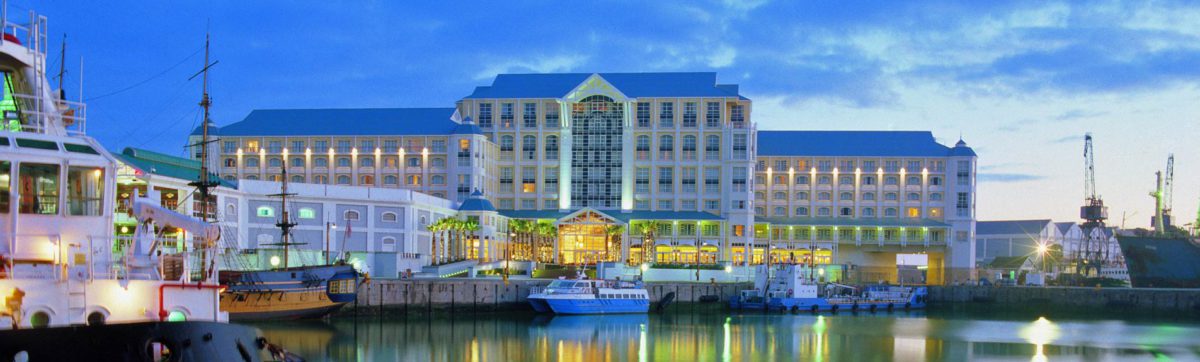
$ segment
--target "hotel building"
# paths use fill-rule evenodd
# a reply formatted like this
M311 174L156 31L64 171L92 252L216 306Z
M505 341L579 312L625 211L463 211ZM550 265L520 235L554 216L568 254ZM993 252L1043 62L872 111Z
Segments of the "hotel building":
M227 180L277 180L286 167L291 182L406 189L445 199L460 205L459 217L473 218L483 226L468 246L480 260L512 256L566 264L609 262L616 264L702 264L739 266L766 262L823 264L837 279L868 270L895 281L898 254L926 255L929 281L945 282L945 272L955 268L967 279L974 263L975 153L962 142L952 147L937 143L930 132L824 132L756 131L751 101L740 93L737 85L719 84L715 73L576 73L568 74L502 74L457 102L454 108L386 109L255 110L240 122L209 129L220 140L209 146L211 167ZM514 247L519 231L508 227L513 220L550 224L556 230L549 245ZM428 255L433 247L417 245L400 251Z

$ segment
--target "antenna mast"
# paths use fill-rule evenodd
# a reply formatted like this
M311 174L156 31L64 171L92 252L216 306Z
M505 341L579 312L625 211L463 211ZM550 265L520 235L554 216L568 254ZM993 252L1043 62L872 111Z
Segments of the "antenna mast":
M60 55L60 67L57 78L58 82L60 100L65 100L66 98L64 78L65 70L65 58L67 45L66 41L67 35L64 33ZM82 98L80 100L82 103Z

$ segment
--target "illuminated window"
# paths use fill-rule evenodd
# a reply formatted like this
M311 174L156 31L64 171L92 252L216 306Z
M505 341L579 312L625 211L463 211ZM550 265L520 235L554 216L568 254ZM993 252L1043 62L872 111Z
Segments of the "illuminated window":
M68 171L67 195L68 199L68 214L78 216L97 216L102 215L102 209L104 198L104 172L102 168L71 166Z
M21 163L18 172L18 194L20 198L19 212L23 214L31 214L54 215L58 214L59 178L59 166L50 164Z
M907 208L907 212L906 213L909 218L918 218L922 215L921 214L920 208L914 207L909 207L911 208Z
M266 206L261 206L256 209L256 215L259 217L273 217L274 215L274 209L270 207Z
M298 217L302 219L314 219L315 217L315 213L314 209L310 208L300 208L298 212Z

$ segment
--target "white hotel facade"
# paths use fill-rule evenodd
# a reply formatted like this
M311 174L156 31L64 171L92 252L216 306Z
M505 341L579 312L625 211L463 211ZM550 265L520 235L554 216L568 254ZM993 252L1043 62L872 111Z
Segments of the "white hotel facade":
M502 74L457 102L454 108L374 109L256 110L239 122L209 129L220 140L210 146L212 169L228 180L277 180L285 167L292 183L413 190L459 205L458 217L469 217L483 225L472 245L481 259L502 258L510 240L508 221L518 219L552 224L559 231L546 253L553 262L567 264L606 262L735 265L771 263L817 263L837 278L857 273L858 277L895 280L898 254L924 255L930 284L973 278L976 154L961 141L952 147L938 143L930 132L883 132L761 131L756 129L750 100L740 94L737 85L718 84L714 73L573 73L569 74ZM429 256L431 246L419 241L390 252ZM480 191L485 202L466 202L473 191ZM619 235L606 235L604 230L613 225L624 227ZM419 223L413 232L425 232Z

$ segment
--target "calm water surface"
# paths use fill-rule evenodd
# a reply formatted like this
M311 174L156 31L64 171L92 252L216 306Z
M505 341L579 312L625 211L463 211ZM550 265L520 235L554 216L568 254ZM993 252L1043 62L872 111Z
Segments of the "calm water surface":
M927 312L805 314L728 313L724 310L677 306L675 311L662 314L554 317L520 313L464 315L437 317L345 317L322 321L256 324L268 338L313 361L764 361L787 360L834 361L1076 361L1200 361L1200 319L1193 315L1121 316L1124 311L1079 313L1075 312L997 311L986 308L937 309Z

